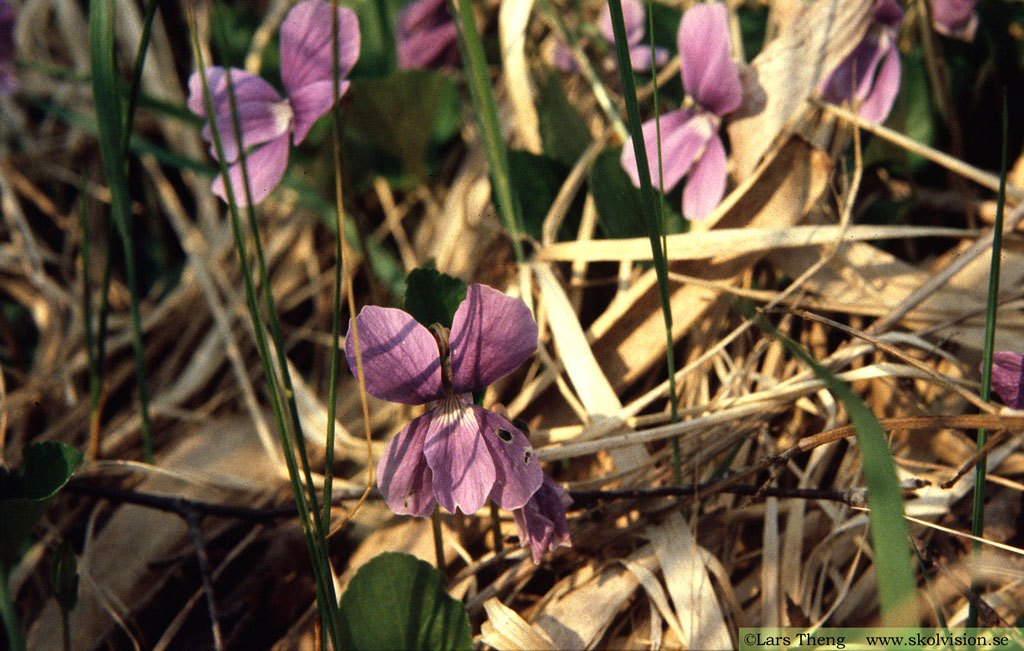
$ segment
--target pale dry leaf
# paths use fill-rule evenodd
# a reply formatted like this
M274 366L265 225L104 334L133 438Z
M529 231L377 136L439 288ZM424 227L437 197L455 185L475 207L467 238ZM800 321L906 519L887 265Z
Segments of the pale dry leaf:
M605 631L626 602L631 599L639 584L635 574L618 565L612 565L592 576L567 593L552 599L535 621L535 625L548 635L557 648L569 651L581 651L594 648ZM592 570L583 568L577 572L592 575Z
M528 651L532 650L545 651L553 651L557 648L550 638L540 630L532 626L525 621L514 611L503 604L495 596L485 601L483 605L488 618L481 626L481 638L485 643L502 651Z
M758 54L741 77L744 87L743 102L728 127L734 171L739 179L747 179L776 140L796 118L805 101L814 93L819 84L857 45L867 30L871 18L872 0L817 0Z
M526 33L534 0L506 0L499 5L498 22L504 80L504 84L510 100L515 117L513 123L516 135L526 149L535 154L542 154L542 145L539 129L539 120L533 98L533 88L525 49Z
M732 648L733 644L716 595L701 558L701 554L689 526L679 512L672 512L661 525L647 526L646 533L654 548L680 623L687 630L689 637L683 641L691 648L698 649L723 649Z
M696 260L808 246L818 246L875 240L913 239L927 237L935 237L960 239L972 236L973 232L952 228L907 226L857 225L848 228L836 225L806 225L783 228L751 228L722 229L704 232L698 231L668 235L666 239L666 257L669 261ZM558 242L544 248L538 254L539 259L555 261L650 261L652 257L649 238L621 239Z

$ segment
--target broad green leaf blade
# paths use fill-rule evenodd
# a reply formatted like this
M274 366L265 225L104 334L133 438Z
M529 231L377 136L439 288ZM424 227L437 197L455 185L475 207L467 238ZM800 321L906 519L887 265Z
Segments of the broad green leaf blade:
M82 453L75 448L59 442L44 442L25 446L23 453L24 461L21 468L13 472L0 469L0 525L0 567L8 567L17 559L21 546L29 536L38 519L43 515L61 488L65 485L82 462Z
M567 166L573 166L582 155L592 140L591 135L583 119L567 98L562 84L557 75L552 74L538 89L537 108L539 123L539 130L544 152L553 159Z
M388 552L377 556L361 568L352 579L340 602L343 641L346 648L366 651L404 649L472 649L472 640L468 617L462 603L447 595L443 574L431 565L408 554Z
M467 285L459 279L439 272L431 267L420 267L409 272L406 281L407 285L404 306L405 311L412 315L418 322L428 328L435 322L451 329L454 315L459 305L466 297Z
M534 154L524 150L509 149L508 156L512 186L516 200L521 210L522 223L525 231L537 240L541 240L544 220L570 171L564 165L546 156ZM570 207L557 235L559 240L572 238L578 229L579 219L582 209L582 196L578 195Z
M445 102L451 102L453 83L449 77L432 70L407 70L383 78L355 79L351 81L350 96L358 99L348 104L346 111L346 138L359 140L381 150L401 162L404 167L422 180L428 178L426 162L428 151L434 140L436 118L440 109L447 109ZM450 126L440 130L450 132ZM445 110L445 120L450 120Z
M904 517L903 500L892 455L884 432L876 417L859 396L845 383L820 364L798 343L775 329L773 325L747 305L742 308L745 315L764 331L779 340L791 354L810 368L832 394L842 402L855 429L862 460L863 473L868 490L867 499L869 509L871 545L874 558L883 622L888 627L907 627L917 625L915 592L916 584L909 543L909 534Z
M622 147L607 149L598 154L591 168L589 179L589 186L594 199L600 227L606 237L616 239L640 237L648 234L645 222L638 216L642 214L642 201L639 190L632 183L622 167L620 161ZM685 232L688 228L688 223L678 211L672 209L662 196L657 199L662 202L662 209L667 234Z

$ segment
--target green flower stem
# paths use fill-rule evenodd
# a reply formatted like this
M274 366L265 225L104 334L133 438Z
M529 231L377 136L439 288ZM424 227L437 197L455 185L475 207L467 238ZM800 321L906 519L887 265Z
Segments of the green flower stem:
M243 268L242 274L250 316L277 426L308 551L317 584L318 607L324 616L322 620L335 649L340 649L340 625L333 580L331 576L326 547L326 539L320 519L319 510L307 501L307 495L301 484L300 473L286 423L283 401L276 371L267 342L251 271L247 266L249 257L232 185L226 182L225 187L236 245ZM205 71L205 67L194 24L194 15L189 15L194 52L200 76L207 115L215 115ZM228 178L221 136L215 120L210 119L213 142L223 177ZM237 112L234 101L233 86L229 84L228 89L231 100L233 116L237 126ZM309 490L315 494L310 481ZM269 294L269 285L263 285ZM294 404L294 394L289 397ZM241 133L236 127L236 135ZM317 525L311 519L311 513Z
M999 284L1007 169L1008 129L1008 111L1004 88L1002 102L1002 146L999 190L997 196L997 208L993 231L992 251L986 311L980 396L983 401L990 400ZM981 456L975 468L972 511L972 533L975 537L972 546L975 564L980 560L981 548L980 539L984 532L984 517L985 485L987 473L987 456ZM976 627L978 622L978 611L974 601L969 604L967 627ZM977 450L981 451L987 443L987 431L979 428L976 442ZM980 590L980 586L976 578L972 578L972 588L977 594Z
M457 27L458 42L474 108L479 121L489 167L493 194L498 211L512 239L512 245L517 261L521 263L525 262L525 255L522 244L522 227L510 180L510 172L507 151L502 134L485 55L471 5L470 0L448 0L449 9Z
M95 107L98 120L101 156L111 195L111 216L122 242L125 270L128 287L133 349L136 367L136 378L139 397L142 437L145 462L154 463L144 351L142 345L142 332L130 214L130 198L128 190L126 163L122 142L124 123L121 102L121 93L114 60L114 15L113 0L90 0L90 56L93 73L92 77Z
M436 567L442 572L444 572L445 566L445 559L444 555L442 529L439 509L436 506L431 515L431 518Z
M609 0L609 6L619 69L632 139L641 185L642 208L650 242L665 326L667 344L666 357L669 386L669 403L672 422L678 421L677 393L675 375L673 327L669 289L667 260L665 256L665 239L664 226L651 182L651 177L643 135L635 85L627 42L621 0ZM680 451L678 438L672 438L674 482L682 483ZM659 170L661 166L660 143L659 136Z

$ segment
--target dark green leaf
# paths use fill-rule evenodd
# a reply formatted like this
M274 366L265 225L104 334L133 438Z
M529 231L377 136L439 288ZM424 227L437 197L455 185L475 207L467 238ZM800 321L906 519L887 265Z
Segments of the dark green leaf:
M439 272L435 269L428 267L421 267L411 271L406 278L407 285L404 306L405 311L412 315L417 321L427 327L435 323L451 328L454 315L459 305L466 297L467 285L459 279Z
M596 158L590 172L589 186L593 195L598 215L598 222L605 236L614 239L640 237L648 234L644 218L640 190L634 186L620 164L622 147L603 150ZM683 217L659 196L662 203L661 209L666 223L666 233L685 232L687 225Z
M540 240L543 222L568 173L568 168L552 159L520 150L509 149L508 155L510 178L524 229L528 234ZM563 223L563 230L559 239L571 238L578 224L582 203L570 208L570 213Z
M352 80L347 96L352 98L346 112L346 138L353 139L379 149L401 162L407 170L423 179L427 176L425 163L426 155L435 135L435 116L444 101L450 103L452 95L452 81L446 76L435 71L423 70L408 70L384 78ZM451 128L449 111L441 111L446 122L441 130L450 136Z
M545 153L553 159L569 167L574 165L592 140L585 122L576 110L569 102L557 75L552 75L538 88L537 107L539 122L539 130Z
M346 648L366 651L404 649L472 649L472 638L467 614L462 604L448 595L445 589L444 575L431 565L408 554L388 552L376 557L360 568L351 581L340 602L343 640Z
M47 509L59 490L64 486L81 463L83 454L75 448L58 442L43 442L26 446L23 452L24 462L21 468L12 472L0 468L0 521L3 525L0 529L0 565L8 566L17 559L21 546L27 539L34 525Z

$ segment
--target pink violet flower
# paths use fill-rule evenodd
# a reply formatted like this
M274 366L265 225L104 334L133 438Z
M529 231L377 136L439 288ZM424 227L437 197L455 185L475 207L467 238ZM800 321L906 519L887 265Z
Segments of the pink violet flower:
M992 383L991 387L1006 405L1015 409L1024 409L1024 363L1024 356L1019 353L1007 351L998 351L993 354Z
M260 77L237 68L209 67L205 71L214 109L214 115L229 168L228 172L236 202L243 207L247 202L227 85L228 73L233 83L243 146L247 149L246 164L253 203L260 203L280 183L287 166L290 142L301 143L315 122L330 110L333 103L333 71L331 39L332 27L331 4L322 0L306 0L293 6L280 26L281 76L287 95L283 99L271 85ZM349 73L359 56L360 38L358 20L353 10L338 7L338 73L342 78ZM194 72L189 79L188 109L203 117L207 116L200 73ZM211 185L213 193L227 202L224 180L219 174ZM216 157L211 128L208 122L200 133L211 144L211 154ZM340 80L339 95L347 90L349 81Z
M645 9L642 0L622 0L622 6L624 23L632 70L640 72L647 72L651 71L652 55L652 47L642 43L647 24ZM556 45L553 55L555 66L567 74L577 70L577 65L567 44L561 41ZM599 33L610 43L615 43L610 11L610 7L606 3L598 24ZM654 46L653 50L655 67L660 67L666 63L669 55L665 48Z
M457 45L456 27L448 9L447 0L415 0L402 9L397 20L397 40L396 44L399 69L433 68L453 68L458 65L460 57Z
M459 508L468 515L478 510L489 498L508 511L523 508L542 484L543 472L526 437L503 416L473 404L471 394L515 370L534 353L539 330L526 304L484 285L472 284L455 314L450 334L437 324L433 333L401 309L365 306L356 319L367 393L382 399L409 405L434 403L429 410L406 425L388 444L377 468L379 490L394 513L425 517L438 505L453 513ZM350 369L356 369L354 337L346 338L346 355Z
M876 123L884 122L890 112L899 89L901 77L901 63L896 43L898 32L904 13L896 0L877 0L873 10L874 20L863 39L846 59L821 83L820 90L824 100L837 104L848 102L856 106L858 115L865 120Z
M718 133L722 117L738 108L742 100L742 90L737 67L732 60L727 11L722 2L695 5L683 15L677 36L682 78L685 90L696 102L695 109L683 108L660 115L661 151L665 192L671 190L686 176L687 180L683 193L683 215L690 220L702 220L721 202L726 186L726 152ZM642 128L652 182L657 189L659 180L657 124L653 119L643 123ZM635 153L632 143L627 143L622 152L621 163L636 187L641 186Z
M931 0L932 22L936 31L946 36L969 42L973 41L978 22L975 10L978 0Z
M0 0L0 94L10 94L16 91L18 86L18 79L15 72L13 62L15 52L14 37L14 31L17 15L15 7L7 0Z
M622 0L622 7L624 24L632 69L641 72L647 72L651 70L652 56L652 47L641 43L647 26L646 13L641 0ZM615 42L610 9L606 2L598 26L601 34L610 44ZM661 47L653 47L654 61L656 66L664 65L668 59L668 51Z
M542 485L523 507L512 512L522 547L530 546L533 563L539 564L545 551L553 551L560 546L572 546L565 511L572 500L564 490L545 475Z

